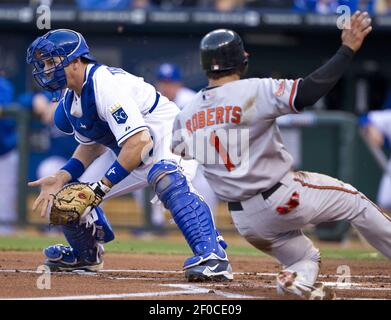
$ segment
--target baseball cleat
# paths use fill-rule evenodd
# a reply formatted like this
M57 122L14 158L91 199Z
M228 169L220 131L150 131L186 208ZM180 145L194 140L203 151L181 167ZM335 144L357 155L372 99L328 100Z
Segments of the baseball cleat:
M325 286L319 282L315 283L313 286L304 284L296 280L298 273L289 271L281 271L277 277L277 292L283 295L300 297L301 299L310 300L336 300L336 295L334 290Z
M69 272L77 270L89 271L90 272L95 272L103 269L104 262L102 258L103 252L103 248L100 246L95 249L94 257L94 261L90 261L86 259L81 260L74 251L72 247L62 245L61 243L56 245L50 246L42 251L47 258L44 264L49 267L51 272L61 272L65 271Z
M215 281L217 282L232 281L233 277L232 268L229 261L224 261L215 259L211 259L204 262L200 264L185 270L185 275L186 279L190 282L210 282Z
M277 279L277 283L284 288L290 288L293 284L297 276L297 272L282 271L278 274Z

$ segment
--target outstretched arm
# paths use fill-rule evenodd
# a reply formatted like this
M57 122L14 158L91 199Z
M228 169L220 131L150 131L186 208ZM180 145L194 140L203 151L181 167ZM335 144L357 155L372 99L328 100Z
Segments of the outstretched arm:
M72 179L71 175L68 171L60 169L57 173L52 176L45 177L35 181L27 183L29 187L41 187L40 193L33 204L32 210L35 211L41 205L41 217L44 217L53 200L53 196L52 195L57 193L65 184L69 183ZM72 158L77 159L76 161L80 161L83 167L83 169L88 167L94 160L104 153L106 149L103 145L97 144L93 144L89 145L79 145L76 149L74 153Z
M349 66L354 55L360 48L366 36L372 31L371 20L367 12L363 12L357 11L351 18L351 29L344 29L341 36L342 40L342 45L333 57L325 64L313 72L301 81L299 82L295 101L295 105L298 110L303 109L304 107L312 105L331 90L343 75Z

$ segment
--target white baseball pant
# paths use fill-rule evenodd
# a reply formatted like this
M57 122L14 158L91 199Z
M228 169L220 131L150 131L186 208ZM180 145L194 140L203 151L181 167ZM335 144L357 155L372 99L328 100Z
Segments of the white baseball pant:
M319 251L303 233L301 229L307 225L346 219L364 236L369 243L391 260L391 219L386 215L364 195L350 185L323 174L304 172L289 172L281 181L282 185L265 201L260 193L251 199L240 202L243 210L231 211L234 223L241 235L257 248L274 257L282 264L285 270L296 271L300 280L306 285L314 285L319 271L320 255ZM292 201L292 197L296 197L297 201Z

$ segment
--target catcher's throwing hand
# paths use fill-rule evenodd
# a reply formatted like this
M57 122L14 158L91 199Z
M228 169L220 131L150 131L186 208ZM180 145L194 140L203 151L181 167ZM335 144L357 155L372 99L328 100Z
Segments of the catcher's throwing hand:
M60 172L53 176L45 177L35 181L27 183L29 187L40 187L40 194L36 199L33 204L32 209L34 212L41 204L41 211L40 213L41 217L45 217L48 212L53 200L53 194L55 194L70 180L70 176L65 172Z
M356 11L351 18L351 24L350 29L344 29L341 36L342 40L342 44L349 47L355 52L359 50L365 38L372 30L371 22L373 22L369 16L368 12L364 12Z
M78 221L80 219L91 211L94 207L98 206L109 189L109 188L101 183L101 182L91 184L83 183L74 183L65 185L63 188L53 195L53 203L50 212L50 223L57 225L64 225Z

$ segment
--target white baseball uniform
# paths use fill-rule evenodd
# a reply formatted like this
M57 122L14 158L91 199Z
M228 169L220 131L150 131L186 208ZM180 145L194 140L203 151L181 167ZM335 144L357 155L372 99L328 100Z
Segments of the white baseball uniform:
M157 99L155 88L151 85L143 81L143 79L130 74L121 69L104 66L99 66L91 77L90 73L94 64L88 64L85 78L93 80L93 90L97 114L103 126L107 126L105 137L112 135L112 141L109 149L92 163L78 180L85 182L97 181L103 177L110 166L117 158L115 151L119 152L119 148L126 139L140 131L148 129L154 141L152 158L145 164L134 170L124 179L113 187L104 199L108 199L117 196L132 192L147 185L147 175L153 164L163 159L173 159L180 163L184 170L184 174L191 180L194 176L196 167L188 161L183 161L170 151L173 121L179 112L178 107L163 96ZM97 142L80 134L84 130L83 116L90 120L91 115L83 115L83 108L80 98L74 95L70 108L71 116L78 119L79 128L75 128L71 121L71 130L65 130L60 127L65 133L72 134L79 143L89 145ZM71 91L67 90L64 98L57 108L63 108L67 100L67 94ZM56 116L62 111L56 109ZM87 86L90 80L86 80ZM63 119L67 119L64 113Z
M385 110L383 111L373 111L368 113L368 118L371 124L381 131L382 134L391 142L391 110ZM377 203L383 208L391 209L391 178L389 174L385 173L382 178L379 188L377 198ZM391 160L390 158L388 165L391 171Z
M313 285L318 275L320 258L319 252L301 230L306 225L345 219L349 220L369 242L387 257L391 258L391 220L362 194L350 185L328 176L316 173L291 171L293 159L283 144L275 118L283 115L297 112L294 103L296 95L298 80L282 80L254 78L229 82L224 85L201 90L193 100L177 117L175 121L172 147L175 153L181 154L186 158L195 158L203 165L206 178L221 199L227 201L234 223L238 230L252 245L276 258L287 270L296 271L298 275L297 281L307 286Z

